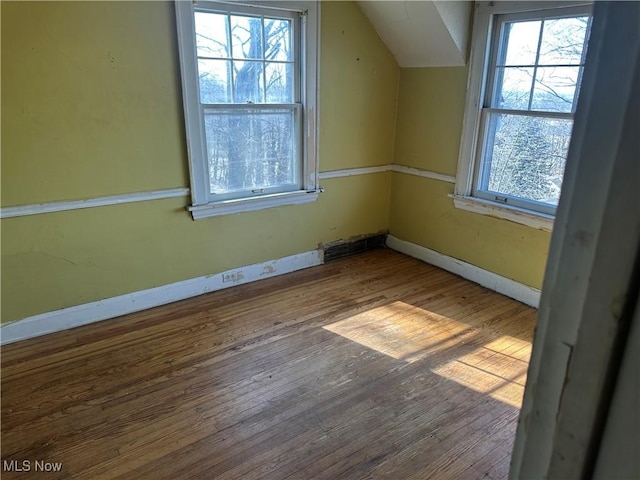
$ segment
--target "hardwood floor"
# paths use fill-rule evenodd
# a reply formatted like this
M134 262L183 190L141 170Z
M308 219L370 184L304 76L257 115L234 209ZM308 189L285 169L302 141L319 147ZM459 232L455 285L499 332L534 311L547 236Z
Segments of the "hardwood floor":
M535 310L441 270L389 250L377 250L318 267L214 293L68 331L2 347L2 478L153 479L502 479L507 477L511 448L528 365ZM35 472L36 461L61 463L61 471ZM10 461L31 461L29 473L9 472Z

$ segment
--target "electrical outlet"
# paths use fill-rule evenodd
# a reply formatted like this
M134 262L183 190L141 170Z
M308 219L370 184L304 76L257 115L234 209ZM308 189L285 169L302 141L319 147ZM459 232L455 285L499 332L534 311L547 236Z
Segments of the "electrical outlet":
M222 279L223 283L234 283L238 282L243 279L244 279L244 275L241 270L231 272L223 273L222 275Z

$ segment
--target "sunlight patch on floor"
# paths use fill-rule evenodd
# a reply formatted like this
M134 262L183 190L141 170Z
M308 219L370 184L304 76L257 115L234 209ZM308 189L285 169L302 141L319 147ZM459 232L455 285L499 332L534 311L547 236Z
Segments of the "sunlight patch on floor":
M372 309L326 326L325 329L364 346L396 359L411 363L430 356L442 362L430 368L433 373L518 408L521 404L531 348L531 342L507 335L498 336L483 333L482 329L400 301ZM447 350L456 351L456 358L447 358ZM459 356L460 348L466 345L470 349L464 354ZM485 343L478 341L487 336Z
M411 363L421 359L433 352L443 350L459 342L462 337L472 333L470 326L441 315L398 301L390 304L375 308L323 327L327 330L398 360L402 360Z
M528 361L483 346L467 354L439 365L431 370L441 376L480 393L486 394L493 398L520 409L524 390L528 365ZM502 344L506 347L512 345L514 341L521 342L513 337L502 336L492 344ZM530 347L522 348L527 351Z

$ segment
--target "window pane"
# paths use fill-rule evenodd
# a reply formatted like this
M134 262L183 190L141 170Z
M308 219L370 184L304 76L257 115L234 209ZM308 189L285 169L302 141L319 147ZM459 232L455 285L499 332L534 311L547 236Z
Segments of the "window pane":
M499 108L525 110L528 109L534 70L533 68L507 67L500 67L496 69L496 93L493 98L493 107Z
M293 53L291 47L291 39L292 29L290 20L272 19L264 18L265 49L265 60L272 60L289 61L293 60Z
M233 58L238 59L262 59L263 55L262 38L263 38L262 25L262 20L258 17L249 17L232 15L230 18L231 22L232 45L233 51Z
M553 205L557 205L561 188L564 169L573 120L501 114L495 114L490 116L487 143L494 146L487 149L480 189L546 203Z
M290 109L256 110L249 109L240 111L236 110L223 110L205 114L205 123L210 184L210 193L221 194L245 190L257 190L266 188L298 184L296 141L294 111Z
M507 23L504 25L505 45L498 61L498 65L535 65L536 56L540 33L541 21L529 21L527 22L521 22ZM504 61L500 61L502 57Z
M581 63L584 40L587 31L589 16L578 17L548 20L544 22L539 61L539 65L567 64L578 65Z
M575 91L578 80L579 71L579 67L541 67L537 69L532 105L532 110L539 110L565 112L571 112L572 110Z
M270 63L266 63L266 101L277 103L293 103L293 87L294 83L293 74L293 64Z
M216 57L221 57L226 58L230 57L230 50L228 42L228 24L226 15L200 12L195 12L195 23L197 50L197 56Z
M198 66L200 93L201 102L206 104L209 103L228 103L232 101L231 84L230 80L231 74L231 62L224 60L198 60Z
M263 103L264 94L263 62L233 61L234 69L235 103L245 103L249 102L256 103Z

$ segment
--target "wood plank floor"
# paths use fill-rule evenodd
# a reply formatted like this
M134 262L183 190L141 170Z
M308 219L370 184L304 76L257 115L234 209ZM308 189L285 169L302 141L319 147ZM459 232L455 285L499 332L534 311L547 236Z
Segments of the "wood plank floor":
M389 250L377 250L318 267L214 293L115 319L2 347L2 478L103 479L502 479L507 477L511 449L528 365L535 310L441 270ZM36 461L61 463L61 471L35 472ZM8 472L11 460L31 469L28 473Z

